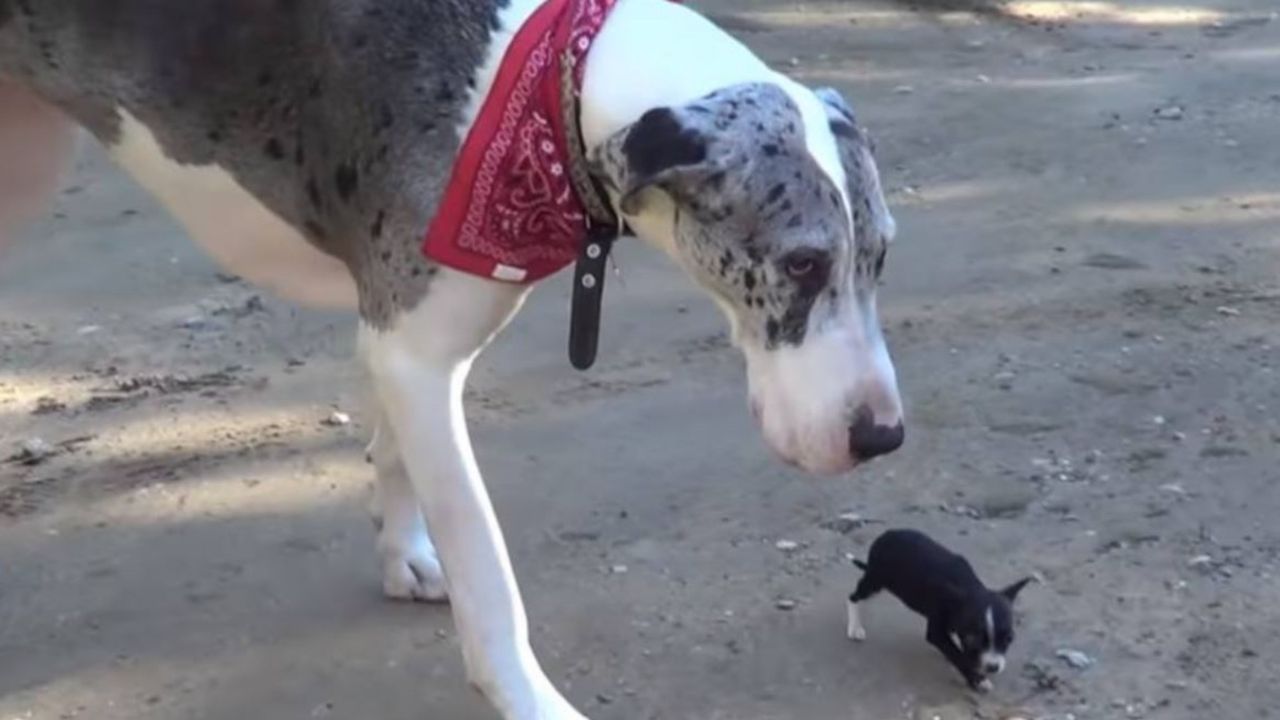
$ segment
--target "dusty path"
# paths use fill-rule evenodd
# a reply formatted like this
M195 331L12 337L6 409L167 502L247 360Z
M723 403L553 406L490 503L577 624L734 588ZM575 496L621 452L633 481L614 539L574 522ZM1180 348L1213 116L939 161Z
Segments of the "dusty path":
M624 249L625 285L614 285L601 365L587 376L570 371L563 355L565 278L548 285L478 369L471 402L477 444L527 592L538 646L554 676L594 718L866 719L1007 717L1006 707L1044 718L1263 718L1280 706L1273 659L1280 654L1280 382L1280 20L1263 0L1181 7L1089 5L1090 13L1050 24L914 13L889 5L718 0L707 4L755 46L808 81L842 86L875 133L902 230L881 299L908 401L910 436L904 451L849 480L821 483L793 475L770 459L744 408L742 374L714 312L669 265L639 247ZM363 505L369 480L348 317L296 311L218 274L134 186L90 154L54 216L0 264L0 458L41 437L55 452L35 465L0 461L0 719L489 718L467 689L445 609L383 604ZM886 523L923 527L969 554L992 583L1037 570L1047 582L1028 591L1011 670L976 708L922 639L920 623L886 600L869 609L870 641L853 648L841 637L842 601L856 575L844 561ZM1060 648L1086 652L1094 666L1076 670L1055 656ZM352 424L325 425L335 408L352 414ZM1060 6L1021 5L1043 17Z

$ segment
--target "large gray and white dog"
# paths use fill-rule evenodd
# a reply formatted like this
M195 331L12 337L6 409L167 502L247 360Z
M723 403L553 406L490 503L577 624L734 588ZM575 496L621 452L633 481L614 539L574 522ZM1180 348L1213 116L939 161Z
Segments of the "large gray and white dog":
M82 126L166 206L213 258L248 279L302 303L359 308L361 354L373 379L380 411L371 450L378 477L379 547L387 595L409 599L451 599L470 678L508 720L582 718L546 677L530 648L527 620L502 537L470 446L463 413L462 390L473 359L520 307L526 289L430 264L419 250L457 150L488 91L505 48L537 0L0 0L0 244L47 201ZM620 0L588 55L579 122L593 165L637 236L668 253L725 311L748 366L750 404L770 445L787 460L814 473L839 473L902 443L902 413L895 377L877 320L874 290L895 225L884 201L868 139L836 92L808 89L777 73L698 13L665 0Z

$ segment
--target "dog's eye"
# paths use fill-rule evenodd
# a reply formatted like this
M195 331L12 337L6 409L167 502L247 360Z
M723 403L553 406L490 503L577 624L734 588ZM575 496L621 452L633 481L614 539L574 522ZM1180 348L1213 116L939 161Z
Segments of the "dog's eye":
M785 268L788 275L794 279L802 279L812 274L816 268L816 263L812 257L798 257L794 256L788 258L785 263Z
M830 259L824 251L816 249L799 249L789 253L782 258L781 263L782 269L786 276L798 285L801 292L807 294L818 293L827 282L829 271Z

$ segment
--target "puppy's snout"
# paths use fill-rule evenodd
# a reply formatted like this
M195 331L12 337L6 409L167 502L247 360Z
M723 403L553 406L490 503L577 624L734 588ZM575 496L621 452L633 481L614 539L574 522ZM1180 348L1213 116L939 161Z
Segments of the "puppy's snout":
M864 404L855 412L854 421L849 430L849 451L855 459L862 461L893 452L903 444L905 437L905 427L900 419L894 424L890 425L878 423L872 410Z
M988 675L996 675L1003 671L1005 664L1003 658L988 658L983 660L983 672Z

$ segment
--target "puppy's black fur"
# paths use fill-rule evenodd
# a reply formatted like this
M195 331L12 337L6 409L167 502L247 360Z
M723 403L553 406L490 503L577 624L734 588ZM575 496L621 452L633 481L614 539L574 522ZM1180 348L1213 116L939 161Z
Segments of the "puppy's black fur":
M971 688L989 688L988 678L1003 670L1006 652L1014 637L1012 605L1020 592L1033 578L1026 578L998 591L986 588L964 557L950 551L920 531L895 528L884 533L871 544L866 563L853 561L866 572L849 600L849 633L852 640L865 638L856 606L884 589L928 620L927 638L963 676Z

